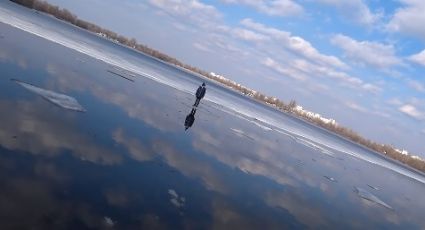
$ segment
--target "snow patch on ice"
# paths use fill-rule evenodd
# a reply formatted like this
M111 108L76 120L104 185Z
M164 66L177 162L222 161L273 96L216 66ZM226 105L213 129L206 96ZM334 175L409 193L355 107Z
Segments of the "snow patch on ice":
M168 193L171 197L170 199L170 203L174 205L175 207L180 208L184 207L186 200L186 198L178 195L176 191L172 189L170 189L169 188Z
M12 80L26 89L34 93L39 95L48 101L58 106L66 109L80 112L84 112L86 111L78 102L75 98L48 90L40 88L30 84L17 80Z
M107 225L105 226L112 227L116 224L115 223L110 217L106 216L104 218L104 223Z
M232 128L230 129L237 134L235 135L239 135L238 136L247 138L251 140L255 140L255 139L247 134L243 131L239 129Z
M389 205L387 204L383 201L373 194L362 188L356 187L354 187L354 189L358 196L364 199L372 202L383 206L384 207L389 208L387 209L393 210L393 208Z

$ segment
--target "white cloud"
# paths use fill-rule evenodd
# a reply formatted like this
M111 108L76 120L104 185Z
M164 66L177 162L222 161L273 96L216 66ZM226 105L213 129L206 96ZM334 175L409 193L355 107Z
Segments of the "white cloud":
M401 112L413 118L420 120L424 119L424 113L420 111L414 106L410 104L406 104L398 108L400 112Z
M248 41L257 42L269 40L270 39L266 36L262 34L260 34L250 30L238 28L237 28L232 31L235 37Z
M370 83L364 83L361 79L351 76L344 72L338 71L328 67L320 66L302 59L297 59L285 61L285 64L278 63L278 62L270 57L268 57L262 61L262 64L270 68L279 73L297 80L304 80L308 78L308 77L319 76L337 80L340 84L356 90L363 90L367 92L376 94L382 91L382 89Z
M303 74L296 70L292 68L288 68L284 67L271 58L269 57L266 58L266 59L262 61L262 64L270 68L279 73L297 80L305 80L306 76L305 78L304 74Z
M376 94L377 93L381 92L382 90L383 89L379 87L370 83L366 83L362 85L362 88L368 91Z
M336 57L328 55L321 54L317 49L313 47L311 43L307 41L300 37L292 36L290 32L285 31L270 27L264 25L253 21L252 19L245 19L241 21L241 24L248 28L264 34L269 36L273 39L278 41L281 46L297 55L299 55L310 60L310 61L322 64L329 66L340 68L348 68L348 66L343 62Z
M387 103L391 105L398 106L400 106L404 103L398 98L393 98L387 101Z
M195 11L199 11L200 12L205 13L209 16L218 16L218 12L216 10L213 6L202 3L197 0L149 0L150 3L164 10L178 14L183 15L191 14Z
M252 7L258 11L265 14L272 16L293 16L300 15L304 13L303 7L292 0L221 0L226 3L239 4L243 4Z
M233 28L226 25L222 20L220 13L212 6L207 5L197 2L194 6L191 1L185 0L150 0L153 5L170 14L174 17L193 24L199 25L198 33L208 34L207 38L201 43L196 41L191 45L196 49L207 52L215 51L217 54L216 47L227 53L226 56L244 57L245 59L260 60L260 64L282 75L298 80L304 80L308 78L320 84L316 77L323 77L336 80L342 85L356 90L360 90L373 93L377 93L381 91L379 87L364 82L359 78L351 76L344 71L350 69L348 65L335 56L323 54L319 51L308 41L298 36L294 36L289 32L272 27L256 22L251 19L243 19L240 23L244 28ZM190 11L195 15L200 11L204 11L203 19L194 18ZM239 42L244 41L255 43L258 46L254 47ZM188 6L179 6L184 3L188 3ZM205 15L209 15L212 17L207 20Z
M190 23L195 23L199 26L206 28L217 26L214 21L222 16L220 13L215 7L211 5L205 4L197 0L149 0L150 4L167 13L173 16L178 16L182 21L186 20Z
M341 34L337 34L331 39L331 43L337 46L343 50L346 56L355 62L360 64L378 68L383 69L397 65L402 64L402 60L395 55L395 51L393 45L387 45L380 43L376 42L364 41L359 41L355 40L350 37Z
M408 83L408 86L414 89L419 92L425 92L425 88L424 84L423 84L420 82L413 80L408 80L407 85Z
M418 64L425 66L425 49L420 52L421 53L415 54L413 55L408 58L411 61Z
M379 13L373 13L369 8L365 2L361 0L343 0L345 1L339 0L316 0L316 2L332 6L339 10L342 16L343 16L349 20L354 22L358 24L367 25L369 26L375 24L383 16Z
M346 105L350 108L357 111L364 112L364 113L368 111L367 109L362 106L357 104L353 102L347 102Z
M194 47L199 50L201 51L213 53L214 51L210 49L207 45L196 42L194 44L193 42L193 47Z
M421 0L400 0L405 6L397 9L390 21L387 25L387 27L390 31L404 33L412 35L420 38L425 40L425 27L422 22L425 22L425 1Z

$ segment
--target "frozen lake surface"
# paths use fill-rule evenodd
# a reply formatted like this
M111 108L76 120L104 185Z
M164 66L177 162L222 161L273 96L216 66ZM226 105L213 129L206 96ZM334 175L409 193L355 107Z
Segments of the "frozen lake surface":
M425 179L423 175L321 129L246 98L207 80L207 94L198 107L193 126L185 132L184 127L185 117L191 112L196 88L205 80L179 69L42 14L21 7L4 0L0 4L0 183L0 228L71 229L113 228L120 229L148 228L153 229L211 229L368 228L423 229L425 225L423 214L425 210Z

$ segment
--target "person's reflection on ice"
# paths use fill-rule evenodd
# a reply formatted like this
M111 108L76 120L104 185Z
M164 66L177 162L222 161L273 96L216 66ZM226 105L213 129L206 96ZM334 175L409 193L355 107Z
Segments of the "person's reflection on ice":
M201 99L205 96L206 92L206 84L204 83L202 83L202 85L198 87L198 88L195 94L196 98L195 102L192 109L190 113L186 116L184 126L185 126L185 130L189 129L193 124L195 120L195 116L196 110L199 104Z
M185 126L185 130L189 129L194 123L195 119L196 108L192 108L191 112L186 117L184 125Z

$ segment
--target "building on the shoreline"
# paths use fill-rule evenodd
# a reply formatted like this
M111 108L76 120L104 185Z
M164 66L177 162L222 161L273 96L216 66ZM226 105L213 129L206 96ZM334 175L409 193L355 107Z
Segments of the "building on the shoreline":
M320 115L321 114L316 113L303 109L303 107L298 105L294 108L295 110L295 111L301 115L312 119L316 119L320 120L326 124L337 125L337 122L333 119L325 118Z

